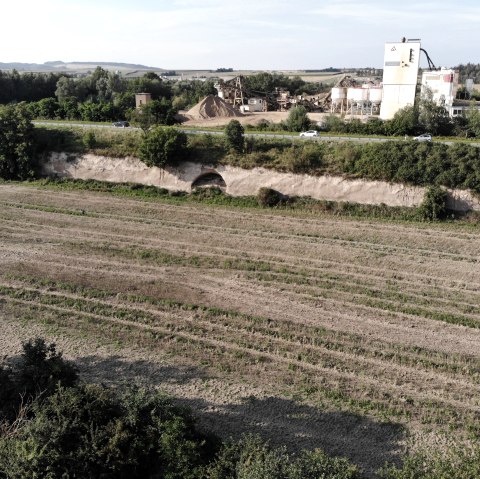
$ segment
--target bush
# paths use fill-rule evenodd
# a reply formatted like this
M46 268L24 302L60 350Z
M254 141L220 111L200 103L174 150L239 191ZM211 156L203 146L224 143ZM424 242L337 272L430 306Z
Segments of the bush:
M387 467L380 471L379 476L384 479L471 479L480 477L480 450L478 443L471 445L465 445L461 446L457 444L449 445L448 451L438 451L434 450L417 452L409 456L404 460L401 468L393 466Z
M87 150L89 149L93 149L96 145L96 139L95 132L91 130L88 130L83 136L83 144Z
M63 386L68 387L75 385L78 380L78 375L76 367L71 363L62 359L62 354L56 351L56 345L53 343L47 345L44 339L40 338L36 338L23 343L23 352L16 376L19 390L25 395L34 397L40 394L47 395L51 395L59 384Z
M8 420L12 420L15 418L17 406L16 403L17 397L17 393L15 385L13 379L11 375L11 371L1 366L0 367L0 424L4 419Z
M359 479L360 475L356 467L351 465L345 459L329 457L320 451L308 452L306 451L297 456L288 454L285 448L272 448L257 436L245 436L241 441L228 443L221 449L215 461L208 469L206 475L207 479L317 479L321 478L328 479Z
M242 153L244 149L244 129L238 120L231 120L227 125L224 130L225 134L226 147L238 153Z
M279 204L282 198L281 194L277 191L273 189L267 187L263 187L258 190L257 196L257 200L259 205L263 207L273 207Z
M309 129L311 125L310 119L308 118L307 111L304 106L296 106L290 110L286 121L287 127L289 131L298 132L304 131Z
M60 388L44 402L36 401L33 405L34 418L29 421L12 437L0 440L0 469L6 477L25 478L37 477L54 478L139 478L158 477L172 479L192 479L200 477L199 471L214 452L207 449L214 444L195 431L193 419L186 411L173 405L171 401L160 394L132 388L120 398L107 388L91 385L84 385L76 388Z
M11 180L24 180L34 176L34 157L33 126L29 113L22 105L10 106L0 106L0 178Z
M186 158L188 151L186 134L172 127L156 127L148 132L145 136L140 147L140 157L147 166L153 166L164 167L168 165L174 165Z
M287 170L296 173L308 173L313 174L323 166L323 145L315 143L307 143L299 148L293 147L286 151L283 156L288 161L287 165Z
M436 221L446 218L447 210L446 204L448 196L447 192L441 188L436 186L433 186L426 189L423 201L419 208L419 213L422 219L429 221Z

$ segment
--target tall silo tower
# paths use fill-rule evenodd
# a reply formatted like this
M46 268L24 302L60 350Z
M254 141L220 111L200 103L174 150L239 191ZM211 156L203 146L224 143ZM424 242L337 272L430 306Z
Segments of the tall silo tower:
M380 111L380 117L383 119L391 119L398 110L414 103L418 77L419 61L421 44L419 39L411 40L404 39L400 42L386 42L385 47L383 78L383 96Z

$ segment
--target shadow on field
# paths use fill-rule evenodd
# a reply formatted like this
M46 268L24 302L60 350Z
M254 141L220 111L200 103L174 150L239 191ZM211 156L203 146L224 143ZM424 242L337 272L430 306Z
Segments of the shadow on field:
M262 436L276 446L285 445L292 451L320 448L329 454L346 457L359 466L369 477L387 462L399 464L400 441L404 438L401 426L390 423L381 423L362 416L345 412L324 412L320 409L290 400L277 397L257 398L252 396L239 398L235 403L228 404L207 400L201 397L205 392L199 388L199 379L212 379L201 368L164 366L144 360L138 361L128 361L119 356L104 358L89 356L75 360L86 380L108 385L133 384L155 387L175 388L179 397L177 402L192 409L202 429L211 431L225 438L231 437L235 439L244 433L254 433ZM182 397L182 386L189 390L189 398Z
M123 356L111 356L107 358L94 356L88 356L75 359L75 364L79 368L84 380L90 382L101 383L105 385L117 385L121 384L134 385L138 385L148 387L159 387L170 384L175 385L186 384L194 379L200 379L209 377L202 369L187 366L181 367L156 364L146 360L127 361Z
M344 456L362 468L369 476L388 462L398 464L400 448L399 443L403 436L403 430L400 426L389 423L379 423L365 417L345 412L323 412L319 409L290 400L276 397L271 397L260 399L250 397L241 399L240 404L233 404L216 407L205 400L200 406L198 401L181 400L182 404L189 406L198 413L199 421L202 426L225 436L226 431L234 438L243 433L256 433L269 440L273 446L287 445L288 449L294 451L319 448L331 455Z

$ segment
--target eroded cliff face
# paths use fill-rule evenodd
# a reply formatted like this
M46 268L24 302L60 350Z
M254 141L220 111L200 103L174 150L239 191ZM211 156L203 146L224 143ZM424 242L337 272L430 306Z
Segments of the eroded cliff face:
M364 204L385 204L389 206L416 206L420 204L426 188L407 186L378 181L350 180L337 176L315 176L276 172L262 168L247 170L226 165L217 167L191 162L185 162L175 168L162 169L155 167L148 167L137 158L111 158L89 154L73 157L64 153L52 153L49 159L42 166L43 174L49 176L82 179L92 179L115 182L131 182L161 187L171 190L190 192L194 183L204 176L207 181L223 180L225 192L233 196L255 195L260 187L270 187L286 195L307 196L322 200L354 202ZM480 201L468 191L460 190L451 190L449 207L459 211L472 210L480 210Z

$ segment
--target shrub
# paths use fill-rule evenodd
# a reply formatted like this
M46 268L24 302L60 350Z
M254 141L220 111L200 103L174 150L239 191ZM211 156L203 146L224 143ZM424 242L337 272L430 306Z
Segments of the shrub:
M225 134L226 147L238 153L243 152L244 148L244 129L238 120L231 120L227 125L224 130Z
M308 118L307 111L304 106L296 106L291 109L288 116L286 121L287 127L289 131L298 132L304 131L309 129L311 125L310 119Z
M206 479L317 479L321 478L328 479L359 479L360 475L356 467L350 464L345 459L329 457L320 451L304 452L297 456L288 454L285 448L272 448L257 436L246 436L239 441L225 444L217 456L216 461L207 469Z
M24 180L34 176L34 160L33 125L28 111L22 105L10 106L0 106L0 178L11 180Z
M286 166L288 170L297 173L314 173L322 167L323 153L323 145L314 143L310 143L301 146L301 148L292 147L283 154L288 163Z
M4 367L0 366L0 424L2 421L2 419L13 420L16 414L16 403L17 397L15 385L10 371Z
M423 201L419 208L419 213L422 219L429 221L437 221L445 218L447 213L447 209L446 205L448 194L445 190L437 186L433 186L426 189Z
M173 165L186 158L188 151L186 134L172 127L156 127L148 132L145 136L140 147L140 157L147 166L153 166L164 167L168 165Z
M384 479L471 479L480 477L480 450L478 443L473 445L463 445L453 444L449 446L448 451L437 451L433 450L427 451L422 450L406 457L401 468L394 466L390 466L379 471L379 476Z
M34 418L29 421L12 437L0 440L0 469L6 477L25 478L35 477L56 478L139 478L158 477L172 479L193 479L200 476L199 471L204 461L214 454L207 449L214 444L195 431L193 419L186 411L173 405L171 401L160 394L133 388L120 397L104 387L89 385L74 388L60 388L44 402L36 401L33 405Z
M96 139L95 132L91 130L88 130L83 136L83 144L87 149L91 149L95 147L96 145Z
M35 396L41 393L45 395L48 395L53 393L58 384L66 387L73 386L78 380L78 375L76 367L71 363L62 359L62 354L56 351L56 347L55 343L47 344L43 338L36 338L23 343L23 352L16 376L18 384L18 389L24 394L31 396Z
M257 196L257 200L259 205L263 207L273 207L279 204L282 198L280 193L273 189L267 187L263 187L258 190Z

